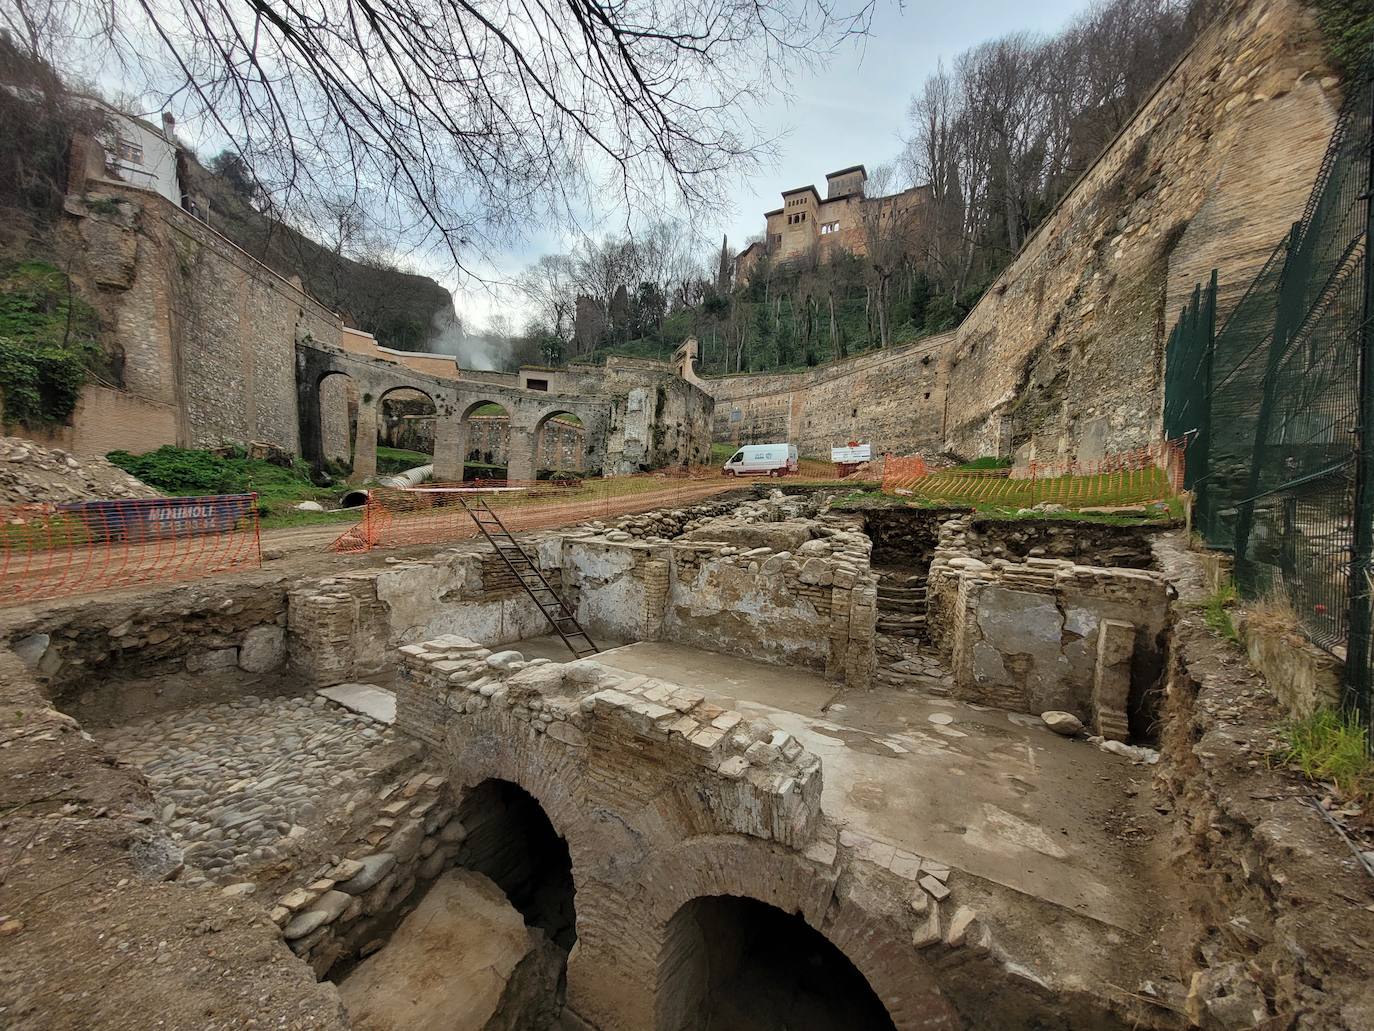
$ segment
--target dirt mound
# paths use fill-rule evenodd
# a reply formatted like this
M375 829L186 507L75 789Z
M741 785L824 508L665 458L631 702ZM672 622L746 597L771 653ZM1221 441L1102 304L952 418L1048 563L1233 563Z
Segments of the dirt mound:
M27 439L0 436L0 504L17 504L70 501L91 498L125 498L158 497L160 493L102 458L79 460L61 449L51 448Z

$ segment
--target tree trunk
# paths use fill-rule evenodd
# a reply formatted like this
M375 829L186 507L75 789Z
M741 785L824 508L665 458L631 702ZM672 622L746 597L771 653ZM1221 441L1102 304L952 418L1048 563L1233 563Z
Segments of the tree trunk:
M879 330L880 347L886 349L889 344L889 330L887 318L888 277L884 276L879 279L877 303L877 310Z

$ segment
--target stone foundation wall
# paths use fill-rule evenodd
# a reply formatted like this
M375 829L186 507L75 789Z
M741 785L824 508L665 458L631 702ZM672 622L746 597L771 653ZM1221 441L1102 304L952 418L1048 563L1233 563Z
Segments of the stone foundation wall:
M929 575L928 625L933 642L950 658L956 696L1000 708L1036 714L1051 710L1071 712L1104 738L1126 741L1147 731L1136 716L1146 706L1146 695L1158 687L1162 675L1168 614L1168 587L1160 575L1140 570L1083 566L1062 560L1031 558L1019 563L996 557L988 563L964 553L968 516L947 521Z
M177 707L235 692L269 694L295 690L287 678L287 589L279 578L255 583L200 584L170 589L152 599L133 601L88 601L65 606L41 616L20 619L0 630L0 638L29 666L57 708L94 723L120 722L133 716Z
M541 564L562 567L567 599L593 637L620 641L667 640L780 665L813 669L852 687L867 687L875 664L876 578L869 569L869 540L844 520L773 519L813 510L820 502L812 496L787 497L777 493L760 501L727 507L728 514L715 518L705 515L719 505L700 506L701 516L675 510L661 518L636 516L643 540L621 530L564 533L558 546L551 539L541 546ZM671 541L647 531L680 529L685 536Z
M432 883L451 865L467 833L457 816L447 778L435 773L419 772L402 783L388 786L376 796L376 815L361 831L345 857L321 870L319 875L281 895L268 913L293 953L308 962L317 977L323 977L337 964L365 957L382 946L391 929L409 912Z

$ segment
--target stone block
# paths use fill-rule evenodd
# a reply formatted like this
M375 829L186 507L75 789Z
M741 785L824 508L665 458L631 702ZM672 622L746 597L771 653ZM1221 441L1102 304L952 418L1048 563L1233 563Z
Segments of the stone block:
M239 649L231 647L190 654L186 659L186 669L191 672L217 672L237 667L239 662Z
M274 625L252 627L244 636L238 652L238 665L246 671L256 673L265 673L278 669L285 662L287 653L285 632L284 628Z
M1128 711L1131 677L1131 660L1133 656L1136 632L1132 624L1121 621L1103 619L1099 625L1098 637L1093 677L1093 716L1096 733L1109 740L1129 741Z
M386 877L396 864L396 856L388 851L367 856L360 860L361 868L352 878L339 883L336 887L340 890L351 895L363 894L371 889Z

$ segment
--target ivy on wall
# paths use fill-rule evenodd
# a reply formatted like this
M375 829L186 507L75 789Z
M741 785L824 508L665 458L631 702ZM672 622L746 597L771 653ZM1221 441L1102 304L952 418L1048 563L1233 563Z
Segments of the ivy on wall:
M98 340L98 319L92 308L76 297L66 274L44 262L24 262L0 266L0 396L4 423L36 427L61 422L71 415L86 381L105 364Z
M1346 77L1353 77L1368 68L1374 55L1374 0L1315 0L1314 6L1317 19L1325 37L1328 52L1333 62Z

